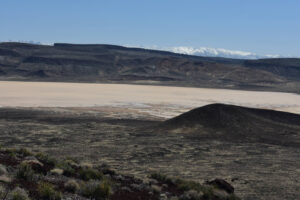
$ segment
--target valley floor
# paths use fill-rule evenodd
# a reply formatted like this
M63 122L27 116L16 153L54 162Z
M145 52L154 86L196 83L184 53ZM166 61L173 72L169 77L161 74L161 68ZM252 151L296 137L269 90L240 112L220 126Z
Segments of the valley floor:
M293 146L284 146L261 143L237 143L218 139L214 140L204 136L199 137L192 134L167 134L148 131L166 119L170 118L194 108L216 102L230 104L292 112L300 114L300 95L289 93L244 91L234 90L135 85L107 84L57 83L32 82L0 82L0 127L0 144L6 147L25 147L37 152L42 151L46 152L57 157L75 157L85 162L98 163L106 163L118 171L142 177L154 171L160 171L171 176L177 176L202 182L218 178L224 179L232 184L236 190L236 194L246 200L280 199L296 199L300 197L300 170L300 149Z
M113 116L117 113L100 112L96 113L82 112L78 113L76 110L59 108L60 109L50 108L41 110L36 108L28 109L1 108L0 113L0 143L5 147L25 147L37 152L44 151L58 158L74 157L85 162L98 164L105 163L120 172L134 175L138 177L143 177L154 171L159 171L165 174L194 180L202 182L216 178L223 178L236 188L236 194L246 200L258 199L297 199L300 195L299 190L299 162L300 149L293 146L283 146L260 143L240 143L225 141L219 139L213 140L209 137L185 134L159 134L147 131L162 122L157 119L120 119L108 116Z

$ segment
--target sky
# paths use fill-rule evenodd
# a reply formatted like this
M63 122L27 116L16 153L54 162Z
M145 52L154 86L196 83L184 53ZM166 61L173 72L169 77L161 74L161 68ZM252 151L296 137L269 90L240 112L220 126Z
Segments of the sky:
M179 46L196 48L201 47L209 47L254 52L260 54L275 54L300 57L300 0L294 0L47 0L0 0L0 41L35 41L45 43L65 42L70 43L99 43L149 47L153 46L166 47L175 47Z

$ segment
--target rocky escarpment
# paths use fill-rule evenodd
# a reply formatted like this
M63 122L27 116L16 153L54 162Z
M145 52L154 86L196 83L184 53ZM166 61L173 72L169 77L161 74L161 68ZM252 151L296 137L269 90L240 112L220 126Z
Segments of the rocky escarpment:
M226 88L279 91L296 92L300 92L300 59L277 59L245 60L192 56L185 55L162 51L150 50L138 48L128 48L120 46L110 45L87 45L65 44L54 44L53 46L18 43L0 43L0 80L54 81L89 82L141 83L146 84L152 84L220 88Z

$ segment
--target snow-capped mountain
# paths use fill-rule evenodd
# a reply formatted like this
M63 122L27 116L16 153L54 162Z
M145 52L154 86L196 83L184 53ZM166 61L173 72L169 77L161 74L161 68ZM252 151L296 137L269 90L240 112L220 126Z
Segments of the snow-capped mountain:
M172 52L185 54L203 56L223 57L230 58L236 58L249 59L268 58L275 58L282 57L279 55L259 55L255 53L242 51L230 50L219 48L214 48L202 47L198 48L188 47L174 47L173 49L172 47Z
M259 55L255 53L249 52L244 51L230 50L219 48L215 48L203 47L197 48L181 46L177 47L171 47L163 48L155 46L154 47L150 47L150 49L163 50L170 51L176 53L191 55L213 57L238 58L236 59L249 59L270 58L278 58L283 56L277 55L273 55L269 54L265 55Z

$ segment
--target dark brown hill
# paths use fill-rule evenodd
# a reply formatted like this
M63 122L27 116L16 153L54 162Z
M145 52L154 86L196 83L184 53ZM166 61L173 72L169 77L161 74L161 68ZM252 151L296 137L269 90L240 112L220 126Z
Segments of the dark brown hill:
M263 109L258 109L222 104L212 104L192 110L181 115L166 121L161 124L160 129L162 130L171 132L190 133L197 135L200 137L206 137L218 139L235 140L242 142L259 142L271 144L300 146L300 115L289 113Z
M28 44L22 43L0 43L0 80L52 81L75 82L96 82L129 83L156 84L163 85L224 88L278 91L294 92L299 93L300 89L300 59L275 59L247 60L220 58L193 56L185 55L162 51L152 50L137 48L128 48L120 46L110 45L87 45L65 44L54 44L53 46Z

